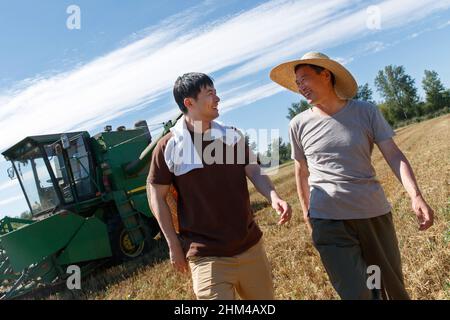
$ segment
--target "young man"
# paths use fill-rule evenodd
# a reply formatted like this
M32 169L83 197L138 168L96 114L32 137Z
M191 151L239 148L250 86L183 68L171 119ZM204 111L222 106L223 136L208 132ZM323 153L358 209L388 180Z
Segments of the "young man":
M159 141L153 153L151 166L147 182L147 188L150 204L169 246L171 263L178 271L186 272L190 266L194 291L198 299L235 299L235 291L244 299L273 299L273 289L271 271L262 242L262 233L253 218L247 186L247 176L252 182L258 191L270 201L273 207L280 215L279 225L289 221L291 214L291 207L278 196L269 178L261 173L259 165L255 162L242 134L235 129L223 126L213 120L219 116L218 105L220 100L209 76L199 73L189 73L177 78L173 91L175 100L184 115L165 137ZM179 235L175 232L170 211L166 202L166 196L172 183L178 192L178 213Z
M433 223L433 211L422 197L409 162L392 139L395 134L375 105L351 99L357 93L357 84L350 72L337 62L320 53L307 53L299 60L284 63L272 69L270 76L273 81L290 90L302 94L313 107L294 117L290 123L290 136L298 193L305 221L312 232L312 240L321 257L324 266L334 287L342 299L365 299L378 298L380 292L387 299L409 299L404 286L399 249L389 204L371 163L371 156L374 142L378 146L387 162L410 196L413 209L419 221L419 230L427 230ZM377 281L369 282L368 273L373 275L374 270L380 270L381 280L381 290L370 290Z

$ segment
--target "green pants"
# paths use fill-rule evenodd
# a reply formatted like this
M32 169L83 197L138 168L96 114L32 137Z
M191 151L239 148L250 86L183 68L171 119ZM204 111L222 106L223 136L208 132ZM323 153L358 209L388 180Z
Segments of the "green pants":
M342 220L331 220L310 218L312 229L312 239L314 245L320 254L322 262L333 286L341 298L350 300L363 299L410 299L405 289L401 265L401 259L391 213L368 219ZM378 290L368 284L375 273L369 266L376 266L380 272L381 286Z

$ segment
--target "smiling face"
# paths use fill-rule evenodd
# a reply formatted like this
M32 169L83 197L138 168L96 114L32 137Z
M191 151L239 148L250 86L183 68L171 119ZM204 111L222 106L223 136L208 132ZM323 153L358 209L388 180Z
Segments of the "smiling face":
M184 104L188 110L188 114L192 119L200 121L211 121L215 119L219 116L218 105L220 98L218 97L214 86L207 85L202 87L196 98L185 98Z
M331 73L325 69L319 72L315 70L309 65L302 65L295 70L296 81L299 91L306 99L309 104L314 105L318 105L331 94L333 94L334 90L331 78Z

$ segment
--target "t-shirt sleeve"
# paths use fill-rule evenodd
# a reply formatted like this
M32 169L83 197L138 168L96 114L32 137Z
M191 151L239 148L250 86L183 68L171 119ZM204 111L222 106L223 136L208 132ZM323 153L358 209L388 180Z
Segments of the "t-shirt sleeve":
M164 156L164 147L162 143L158 143L153 152L150 167L149 173L147 179L147 183L154 184L168 185L172 184L173 180L173 175L170 171L165 161Z
M372 108L371 127L374 140L375 144L385 140L392 138L395 134L394 130L393 130L389 124L385 119L379 109L376 105L373 105Z
M306 159L302 145L300 140L300 136L296 125L291 122L289 128L289 137L291 145L291 158L298 161Z

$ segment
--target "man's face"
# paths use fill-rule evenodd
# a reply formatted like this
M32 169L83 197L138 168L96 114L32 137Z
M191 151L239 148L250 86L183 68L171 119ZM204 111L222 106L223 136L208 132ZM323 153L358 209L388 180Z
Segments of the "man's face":
M309 104L314 105L320 104L321 101L329 94L331 85L330 82L330 73L324 70L318 74L314 69L306 65L298 68L295 74L296 76L296 83L298 87L299 91L306 99Z
M217 95L214 86L206 86L202 87L196 99L192 98L186 98L189 100L188 111L191 116L196 120L203 121L211 121L215 119L219 116L218 105L220 99Z

